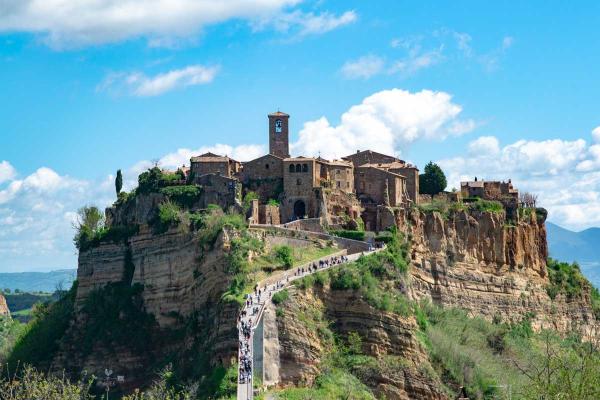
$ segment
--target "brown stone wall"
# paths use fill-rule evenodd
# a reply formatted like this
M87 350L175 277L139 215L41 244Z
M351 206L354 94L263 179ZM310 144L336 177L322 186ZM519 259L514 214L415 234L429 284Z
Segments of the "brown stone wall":
M355 177L355 184L357 196L362 200L366 198L370 199L377 204L385 204L391 206L400 206L402 202L404 190L404 180L396 175L380 169L370 167L368 168L358 168ZM387 191L389 196L385 196Z
M205 208L210 204L215 204L220 206L221 208L226 209L237 204L241 204L241 192L242 188L240 182L234 178L229 178L219 175L213 174L203 175L204 176L195 177L194 183L202 186L202 201L201 207Z
M195 177L199 177L206 174L219 174L227 177L231 176L231 171L230 166L228 161L224 161L220 162L210 161L212 162L191 162L191 172Z
M413 203L418 204L419 202L419 170L415 167L408 167L404 168L400 168L390 169L390 171L406 177L406 190L408 197Z
M329 179L331 183L333 189L341 190L347 193L354 193L354 169L352 166L332 165L328 165L327 167L329 174Z
M318 194L314 189L319 187L320 177L320 169L314 159L302 158L284 160L283 172L284 176L284 196L282 200L282 222L288 222L295 217L294 209L297 202L303 202L305 209L305 216L310 218L319 216L318 198ZM291 170L293 165L293 173Z
M279 200L280 196L283 191L283 159L272 155L266 155L257 159L244 163L242 176L242 180L246 191L254 191L259 197L260 201L264 204L270 199Z
M279 206L271 205L259 205L259 223L262 224L279 225L281 222Z

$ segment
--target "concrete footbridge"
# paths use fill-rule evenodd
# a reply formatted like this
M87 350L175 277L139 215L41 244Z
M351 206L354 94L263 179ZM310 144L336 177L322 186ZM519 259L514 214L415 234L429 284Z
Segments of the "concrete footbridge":
M255 364L262 363L262 349L256 348L263 345L262 337L263 333L261 321L266 307L274 294L291 286L293 282L306 276L329 269L342 264L356 261L361 255L370 254L382 250L383 248L375 249L367 243L346 239L344 240L357 243L351 243L342 250L333 254L312 261L308 263L270 276L257 284L255 291L247 295L245 304L241 312L238 322L239 343L238 358L239 365L238 370L238 381L237 400L252 400L254 396L254 381ZM278 233L288 233L295 236L300 235L313 236L315 232L292 230L278 227ZM324 235L330 240L338 240L338 237L322 233L318 233L322 239ZM274 226L254 226L259 229L270 229ZM261 359L257 361L255 347L261 355Z

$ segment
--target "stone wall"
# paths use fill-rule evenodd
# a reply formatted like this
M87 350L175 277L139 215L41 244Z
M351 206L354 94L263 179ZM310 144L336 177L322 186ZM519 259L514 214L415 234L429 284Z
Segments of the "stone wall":
M279 205L271 205L268 204L264 205L259 205L259 224L275 225L279 225L281 223L280 210Z
M396 174L372 167L357 167L355 187L358 198L365 202L372 202L376 204L382 204L390 206L398 206L402 204L405 190L405 179Z
M406 178L405 185L405 189L409 199L415 204L419 204L419 170L415 167L411 166L407 166L404 168L393 168L389 171L396 173L405 177Z
M279 200L280 196L283 191L283 159L270 154L254 160L244 163L242 178L245 190L256 192L260 200L264 205L269 199Z

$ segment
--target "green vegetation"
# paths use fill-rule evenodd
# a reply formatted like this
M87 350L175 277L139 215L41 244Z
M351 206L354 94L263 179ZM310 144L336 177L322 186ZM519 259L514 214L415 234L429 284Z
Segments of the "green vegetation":
M139 228L136 224L135 226L120 226L102 227L91 232L86 230L82 231L76 238L76 247L81 251L85 251L98 246L99 244L108 242L117 243L125 243L134 235L138 233Z
M153 225L157 233L162 233L166 232L170 228L179 225L183 218L183 213L180 207L176 204L170 201L164 202L166 203L159 204L157 217L154 222Z
M290 268L294 265L293 249L289 246L278 246L274 251L276 259L286 268Z
M444 173L440 167L436 164L430 161L425 167L424 173L419 175L419 190L421 194L426 194L433 195L437 194L441 192L445 189L447 185L447 181Z
M196 231L201 243L204 245L208 245L212 248L214 245L220 232L226 227L242 231L247 228L246 221L242 215L235 213L224 213L220 207L214 205L210 205L206 211L199 213L189 213L190 224L192 229Z
M267 205L272 206L276 206L276 207L280 206L279 200L278 202L276 199L269 199L267 203Z
M161 188L159 192L164 195L172 202L183 208L190 208L198 201L200 196L202 193L202 187L195 185L178 185L176 186L169 186Z
M341 230L331 230L330 234L341 237L355 240L364 241L365 237L365 232L363 231Z
M285 289L275 293L272 297L272 301L275 305L279 305L283 303L289 299L289 293L287 289Z
M117 170L115 181L115 186L117 197L121 192L123 184L123 179L121 169Z
M167 187L185 181L185 175L182 170L178 170L174 173L163 172L161 169L155 166L144 172L138 176L138 186L136 190L137 195L138 194L158 193L161 188Z
M501 203L497 201L489 200L478 199L478 200L469 204L470 209L482 212L500 213L504 212L504 207Z
M470 199L472 200L461 202L450 202L443 200L434 200L430 203L419 204L417 207L421 211L425 213L431 213L436 212L441 214L442 218L447 219L453 213L461 211L469 211L469 210L481 212L502 213L504 212L504 207L499 201L484 200L477 198Z
M33 312L33 319L27 324L18 337L7 361L12 371L19 363L32 364L43 368L47 368L58 347L60 341L63 337L73 316L73 311L77 285L76 280L69 291L62 294L59 300L53 303L44 303L35 306Z
M597 288L593 287L589 281L585 278L581 272L579 265L576 262L571 264L548 258L547 265L547 270L550 283L547 287L546 290L551 299L555 299L557 295L561 294L570 300L580 298L589 293L592 304L592 308L594 312L596 319L600 320L600 294Z
M90 353L95 343L102 343L109 349L117 343L132 349L141 354L150 349L152 337L148 334L157 326L153 316L144 312L141 308L141 295L143 288L140 284L130 285L124 282L110 283L99 289L93 290L86 299L81 312L86 315L86 323L83 329L80 345L84 354Z
M517 324L490 323L480 318L470 318L465 311L457 309L442 309L422 302L419 307L428 320L424 326L420 325L423 341L428 351L435 370L449 386L464 385L470 398L508 398L509 385L514 398L532 399L550 398L588 399L597 398L600 391L600 355L597 348L573 338L563 339L548 330L535 335L531 326L530 316L526 316Z
M248 212L251 206L251 204L253 200L257 200L259 198L257 194L256 193L252 191L248 191L244 197L243 200L243 206L244 212Z
M22 334L22 330L24 329L25 325L19 322L8 317L0 316L0 365L4 364L6 360L18 337Z

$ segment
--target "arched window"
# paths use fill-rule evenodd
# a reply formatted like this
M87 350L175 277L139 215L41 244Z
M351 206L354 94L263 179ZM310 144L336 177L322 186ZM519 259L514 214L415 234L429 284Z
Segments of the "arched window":
M303 164L302 167L302 172L308 172L308 166L307 164Z
M295 168L293 164L290 164L289 167L289 171L290 173L294 173L295 172Z
M302 168L300 164L296 164L295 170L297 171L295 172L301 172L301 168Z

